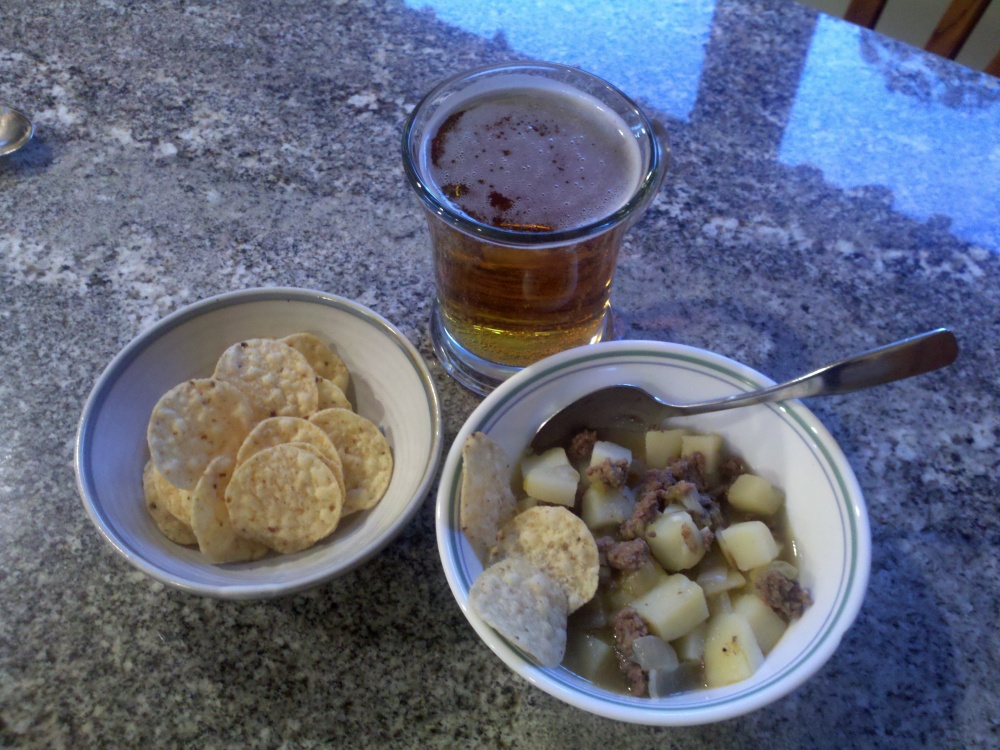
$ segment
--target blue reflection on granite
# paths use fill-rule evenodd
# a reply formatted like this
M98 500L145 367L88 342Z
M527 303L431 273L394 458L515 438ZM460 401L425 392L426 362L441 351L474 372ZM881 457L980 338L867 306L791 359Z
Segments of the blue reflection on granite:
M432 7L440 20L488 39L501 32L512 50L532 58L576 66L603 77L630 95L676 119L686 121L697 98L706 46L715 8L715 0L644 0L624 6L604 0L581 0L571 3L558 0L517 0L501 4L473 2L466 0L405 0L410 8Z
M960 75L949 76L946 83L926 67L929 60L921 54L900 61L898 46L889 65L881 65L878 37L820 15L779 152L780 161L789 165L811 165L819 168L829 182L846 189L867 185L883 185L893 192L893 208L922 222L938 214L951 220L950 231L958 238L1000 252L1000 81L995 88L996 97L982 95L983 76L977 75L975 98L963 93Z

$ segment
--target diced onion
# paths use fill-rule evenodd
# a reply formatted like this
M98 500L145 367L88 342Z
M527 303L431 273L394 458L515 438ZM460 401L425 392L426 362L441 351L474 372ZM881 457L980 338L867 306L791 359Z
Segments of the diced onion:
M644 671L650 672L654 670L661 671L668 671L676 668L680 662L672 646L657 636L650 635L640 637L633 641L633 658Z
M670 695L677 691L677 670L653 670L649 672L647 690L650 698L656 698L665 697Z
M750 581L755 584L760 576L771 571L777 571L786 577L792 580L796 580L798 576L798 570L794 565L782 560L774 560L767 564L749 572Z
M675 669L665 670L653 670L648 673L648 692L650 698L670 697L683 691L706 687L701 677L701 663L685 663Z
M724 591L708 598L709 611L714 615L728 613L732 612L732 606L728 591Z
M697 491L692 491L685 493L682 499L682 503L687 510L691 511L695 511L699 513L703 512L704 508L701 503Z
M706 596L710 596L742 587L745 583L743 576L737 571L723 565L704 570L697 577L696 581L702 588Z

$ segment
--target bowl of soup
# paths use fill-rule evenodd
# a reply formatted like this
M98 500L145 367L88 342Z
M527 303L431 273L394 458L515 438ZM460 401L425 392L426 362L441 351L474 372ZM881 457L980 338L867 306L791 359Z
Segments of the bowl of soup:
M856 477L833 436L800 401L788 401L645 424L611 424L598 408L594 420L558 444L532 450L531 440L542 423L567 405L608 385L631 384L676 403L701 401L772 385L774 381L744 365L709 351L663 342L619 341L571 349L528 367L496 389L467 419L447 455L437 496L436 529L441 562L457 603L482 641L512 670L546 693L587 712L623 721L651 725L685 725L715 722L750 712L782 698L814 674L832 656L861 608L869 576L871 543L866 508Z

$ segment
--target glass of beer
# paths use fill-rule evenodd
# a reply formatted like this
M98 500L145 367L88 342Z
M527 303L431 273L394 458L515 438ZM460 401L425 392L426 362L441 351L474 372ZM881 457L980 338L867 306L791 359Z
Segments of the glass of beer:
M433 248L437 294L429 326L436 354L447 371L466 387L483 394L526 365L556 352L613 337L614 323L610 303L611 284L623 235L652 201L664 178L669 153L638 106L610 83L578 69L545 62L515 62L476 69L441 82L420 101L406 123L403 135L403 167L425 210Z

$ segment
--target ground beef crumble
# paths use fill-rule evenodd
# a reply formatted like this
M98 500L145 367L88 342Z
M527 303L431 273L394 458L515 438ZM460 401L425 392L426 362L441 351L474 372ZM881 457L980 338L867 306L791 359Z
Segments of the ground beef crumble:
M672 504L683 505L699 528L709 532L706 542L707 549L719 529L725 527L726 521L721 502L704 492L704 480L700 491L697 484L684 477L688 475L691 466L698 466L698 461L693 464L682 458L663 469L647 470L641 478L637 487L637 498L632 517L621 524L619 532L623 539L632 539L642 536L647 525L655 519L657 513Z
M605 459L603 463L597 466L592 466L586 469L586 474L592 483L598 482L610 489L617 489L624 486L628 477L629 467L629 462L622 460L613 462L611 459Z
M694 553L704 546L704 543L700 531L692 530L688 525L681 528L681 537L686 547ZM703 548L707 549L707 545Z
M615 649L620 669L626 677L630 692L634 695L640 697L646 696L648 692L648 674L642 670L638 663L633 660L633 643L637 638L649 635L648 627L632 607L626 607L617 613L612 622L615 641Z
M623 522L620 526L619 533L623 540L632 540L642 536L647 525L653 521L660 508L658 497L654 493L638 494L632 517Z
M805 609L813 603L810 594L795 580L789 578L777 570L771 570L758 577L755 583L755 589L757 593L772 609L786 620L796 619L802 615Z
M594 538L597 546L599 567L598 571L599 581L599 588L609 585L613 582L615 576L608 563L607 558L607 552L610 547L617 543L612 536L601 536Z
M700 452L695 452L689 455L680 457L669 464L662 470L652 470L662 474L669 475L676 483L682 481L690 482L701 492L706 491L707 486L705 456Z
M650 552L646 539L638 538L633 540L618 542L609 537L602 537L612 543L604 545L603 554L609 568L624 573L632 572L642 567L649 558ZM599 540L598 547L600 555L602 546Z
M728 525L721 503L712 495L698 492L688 494L688 500L693 502L683 503L696 524L708 528L714 532Z
M723 483L728 486L740 475L748 472L747 466L739 459L733 456L729 456L723 460L719 467L719 476Z
M567 451L567 455L571 463L576 463L590 458L592 454L594 446L597 440L597 435L596 431L588 430L584 430L573 437Z

